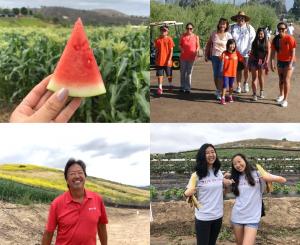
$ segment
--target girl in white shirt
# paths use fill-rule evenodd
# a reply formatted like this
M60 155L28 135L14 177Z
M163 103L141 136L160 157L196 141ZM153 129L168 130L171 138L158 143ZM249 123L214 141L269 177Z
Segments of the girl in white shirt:
M200 207L195 209L195 225L196 229L197 245L215 245L222 224L223 210L223 182L228 185L227 181L231 180L223 180L223 175L220 169L221 164L217 156L214 146L210 144L203 144L199 150L196 159L195 173L193 173L185 192L185 196L191 196L197 192L197 197ZM196 176L197 180L196 185L192 183Z
M280 176L272 175L268 173L261 176L255 168L249 164L246 158L243 154L236 154L232 159L232 164L231 177L235 183L232 186L232 191L236 197L231 216L231 220L233 227L237 245L254 245L255 243L257 231L261 217L262 205L262 188L266 182L275 182L282 183L286 182L286 179Z

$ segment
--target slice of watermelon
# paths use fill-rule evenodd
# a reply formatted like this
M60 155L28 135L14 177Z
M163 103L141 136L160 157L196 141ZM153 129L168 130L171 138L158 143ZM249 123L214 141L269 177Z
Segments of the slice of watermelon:
M52 91L56 91L62 88L65 88L69 90L69 96L76 97L89 97L104 94L106 91L102 78L92 50L89 45L87 37L84 31L84 27L80 18L77 19L70 37L51 78L47 88Z

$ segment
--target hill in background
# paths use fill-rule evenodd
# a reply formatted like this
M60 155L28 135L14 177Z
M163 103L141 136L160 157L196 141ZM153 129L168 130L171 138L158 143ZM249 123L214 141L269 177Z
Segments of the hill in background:
M4 164L0 166L0 199L8 201L16 202L20 199L22 203L30 203L30 201L49 202L53 200L58 195L67 190L66 182L65 181L63 171L51 168L25 164ZM102 196L106 204L109 205L131 207L147 207L149 204L149 191L139 188L110 181L94 177L87 177L85 184L85 187L90 190L98 193Z
M125 25L129 24L134 25L139 25L148 22L149 18L140 16L130 16L115 10L107 9L85 10L80 10L68 8L60 7L41 7L33 10L34 15L40 18L44 19L49 20L55 23L64 23L71 24L75 22L79 16L86 25L107 25L105 26L114 25Z

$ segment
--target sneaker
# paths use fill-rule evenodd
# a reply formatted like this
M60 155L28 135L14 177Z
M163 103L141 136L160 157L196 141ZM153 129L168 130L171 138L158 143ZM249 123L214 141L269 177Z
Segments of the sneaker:
M224 96L222 99L221 97L220 104L225 105L226 103Z
M216 98L219 102L220 101L222 97L221 96L219 93Z
M232 103L233 101L234 103L233 97L230 95L228 98L228 102Z
M163 90L160 88L158 88L157 91L157 95L162 95L163 94Z
M249 84L245 82L243 85L243 91L242 92L244 93L248 93L249 91Z
M259 97L260 99L264 99L265 98L264 93L264 91L260 91L260 96Z
M278 96L276 99L277 104L278 103L280 103L284 100L284 96Z
M288 102L285 100L284 99L281 103L281 107L287 107L288 106Z
M235 93L241 93L241 87L237 87L235 91Z
M253 95L253 96L252 100L255 101L259 100L258 99L257 95Z

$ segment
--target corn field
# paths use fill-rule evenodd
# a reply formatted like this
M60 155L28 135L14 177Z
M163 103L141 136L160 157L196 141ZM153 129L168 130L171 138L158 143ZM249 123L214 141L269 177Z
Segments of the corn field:
M143 27L114 27L110 28L98 27L90 27L86 28L91 47L93 50L106 87L107 93L97 97L87 98L76 113L72 118L72 122L148 122L150 113L149 102L149 35L148 30ZM9 108L13 109L31 89L45 77L53 72L67 41L72 28L55 28L51 27L43 28L20 27L16 28L0 28L0 106L3 108Z

